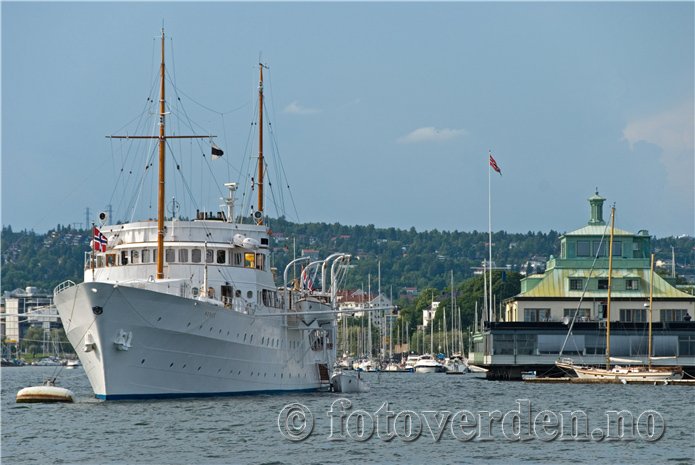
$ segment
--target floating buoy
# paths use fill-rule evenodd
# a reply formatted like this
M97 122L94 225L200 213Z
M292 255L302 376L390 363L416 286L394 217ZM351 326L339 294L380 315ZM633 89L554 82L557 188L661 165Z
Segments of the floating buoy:
M55 378L49 379L41 386L33 386L21 389L16 396L16 403L44 403L59 402L70 403L74 402L74 394L68 389L55 386Z

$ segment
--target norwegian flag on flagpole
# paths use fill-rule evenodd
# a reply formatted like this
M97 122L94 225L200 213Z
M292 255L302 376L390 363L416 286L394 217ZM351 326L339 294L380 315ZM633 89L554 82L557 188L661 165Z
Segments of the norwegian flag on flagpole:
M501 169L498 166L490 151L489 156L489 163L493 170L502 175Z
M105 252L107 246L108 240L100 231L97 227L93 227L93 250L100 252Z

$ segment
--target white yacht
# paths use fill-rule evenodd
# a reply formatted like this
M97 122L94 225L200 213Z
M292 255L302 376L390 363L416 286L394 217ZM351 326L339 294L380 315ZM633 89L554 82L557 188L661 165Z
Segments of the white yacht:
M263 66L260 66L259 105L259 150L255 189L259 196L253 217L244 224L234 209L236 183L226 183L227 192L222 211L214 213L197 211L192 220L178 219L176 214L165 217L165 166L167 139L199 136L168 136L166 130L164 35L162 30L161 90L158 134L150 136L112 136L132 139L138 137L159 140L159 163L157 219L94 227L93 250L85 254L83 283L66 281L54 289L54 299L69 340L77 352L96 397L102 399L120 399L225 395L244 393L306 391L330 387L330 369L335 362L336 311L333 303L340 274L350 257L344 254L334 254L323 260L308 261L308 257L302 257L287 265L279 288L270 265L270 233L263 209L263 169L265 165L262 152ZM288 281L289 266L302 260L321 281L321 287ZM223 152L213 144L213 154Z
M445 371L444 365L436 360L429 354L425 354L420 356L414 366L415 372L418 373L437 373Z

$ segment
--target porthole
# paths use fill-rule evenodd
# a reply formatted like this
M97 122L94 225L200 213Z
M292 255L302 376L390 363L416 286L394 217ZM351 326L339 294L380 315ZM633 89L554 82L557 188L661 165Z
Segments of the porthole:
M253 297L253 291L249 290L247 293L247 299L252 299Z
M171 369L174 365L173 361L172 364L171 362L169 366Z
M201 367L200 365L197 369L197 371L200 371Z
M141 364L144 364L145 360L146 359L142 359L141 362Z
M181 367L185 369L187 365L186 364L182 364L184 365Z

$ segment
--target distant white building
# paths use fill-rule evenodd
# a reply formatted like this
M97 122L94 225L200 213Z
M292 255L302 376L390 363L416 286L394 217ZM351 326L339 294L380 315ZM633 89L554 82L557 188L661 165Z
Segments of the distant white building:
M19 344L29 326L40 326L45 330L60 326L60 322L57 310L53 305L52 299L52 295L39 293L35 287L28 287L24 289L17 289L11 292L6 292L4 298L5 320L4 331L2 335L6 338L6 342L12 344Z
M441 303L437 301L431 302L431 306L422 310L423 314L423 326L428 328L429 323L434 320L435 315L438 308Z

